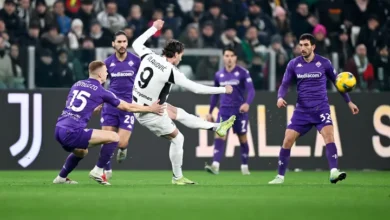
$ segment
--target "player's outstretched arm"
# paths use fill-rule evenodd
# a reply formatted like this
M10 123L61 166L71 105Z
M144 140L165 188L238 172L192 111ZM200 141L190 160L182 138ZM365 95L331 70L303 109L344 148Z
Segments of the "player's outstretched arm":
M230 85L223 87L215 87L203 85L190 80L186 78L184 74L180 72L175 68L172 69L174 69L172 75L173 73L174 84L178 85L194 93L199 94L231 94L233 90L233 89Z
M119 105L117 107L118 109L129 112L140 113L153 113L161 115L163 113L164 113L165 106L157 104L159 103L159 100L153 103L152 105L148 106L144 106L136 104L126 102L122 100L121 100Z
M151 27L145 32L141 35L133 42L132 46L135 52L141 57L142 57L147 54L152 53L152 51L144 45L147 40L152 36L159 30L163 27L164 21L163 21L159 19L154 22L152 27Z

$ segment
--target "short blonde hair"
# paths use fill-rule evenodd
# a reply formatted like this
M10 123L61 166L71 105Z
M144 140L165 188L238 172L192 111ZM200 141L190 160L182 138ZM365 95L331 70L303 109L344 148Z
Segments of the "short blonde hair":
M89 70L89 74L95 74L95 71L100 68L106 65L105 64L105 63L101 61L96 60L94 61L93 61L89 64L88 69Z

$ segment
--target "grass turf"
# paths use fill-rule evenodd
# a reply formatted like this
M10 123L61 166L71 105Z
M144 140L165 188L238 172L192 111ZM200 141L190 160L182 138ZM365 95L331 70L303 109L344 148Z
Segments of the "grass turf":
M390 203L390 172L349 172L347 179L335 185L329 183L329 177L328 172L313 172L287 173L285 185L266 185L275 176L275 172L252 172L251 176L243 176L238 172L222 172L217 176L198 171L194 172L185 171L186 177L199 183L199 185L185 186L174 186L170 184L171 172L167 171L113 171L112 186L102 186L88 179L88 171L77 171L71 174L71 178L78 181L79 185L55 185L51 183L58 171L1 171L0 176L0 213L1 219L9 220L78 219L108 219L113 220L120 219L145 220L149 219L190 220L220 219L224 220L277 219L299 220L304 219L324 220L335 219L365 219L388 218Z

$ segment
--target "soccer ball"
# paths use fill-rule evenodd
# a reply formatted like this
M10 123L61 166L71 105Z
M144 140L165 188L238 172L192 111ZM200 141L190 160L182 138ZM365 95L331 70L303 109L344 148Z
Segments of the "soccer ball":
M338 74L335 81L335 85L338 90L338 91L343 93L352 91L355 88L356 84L356 79L352 73L348 72L342 72Z

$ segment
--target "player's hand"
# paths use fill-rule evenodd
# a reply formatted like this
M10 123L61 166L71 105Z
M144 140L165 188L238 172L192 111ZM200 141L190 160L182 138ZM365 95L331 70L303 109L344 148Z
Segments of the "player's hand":
M226 94L232 94L233 90L233 87L231 85L227 85L225 86L226 92Z
M348 105L353 115L355 115L359 113L359 109L353 102L349 102Z
M214 122L213 116L210 114L209 113L206 117L206 120L210 122Z
M99 113L101 111L103 104L102 104L98 106L94 109L94 113Z
M157 101L153 103L150 107L150 110L151 112L159 115L163 115L164 111L166 107L166 105L161 105L159 104L160 100L157 100Z
M245 113L249 111L249 104L247 103L245 103L241 105L239 110L241 114L242 113Z
M153 26L158 30L162 29L163 25L164 25L164 21L160 19L157 20L153 22Z
M277 101L277 106L278 108L285 107L287 106L287 102L282 98L279 98Z

